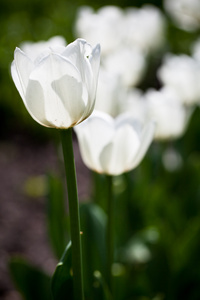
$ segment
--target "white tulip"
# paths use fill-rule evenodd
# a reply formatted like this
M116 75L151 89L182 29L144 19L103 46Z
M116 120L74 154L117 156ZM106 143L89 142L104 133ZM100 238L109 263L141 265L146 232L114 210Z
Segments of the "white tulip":
M183 55L169 55L165 57L163 64L158 71L158 77L164 86L166 86L174 90L177 94L182 102L187 105L191 105L195 104L199 102L200 96L200 84L199 86L200 78L200 64L193 58L187 55L181 54Z
M138 166L148 149L153 138L155 125L151 122L143 127L140 123L136 121L129 115L125 114L121 115L114 119L107 114L100 112L94 111L90 117L82 123L75 127L75 131L77 134L82 158L87 167L99 173L114 175L119 175L132 169Z
M143 51L148 54L150 52L160 48L164 44L165 38L165 34L166 24L164 16L158 8L152 5L145 5L140 8L129 8L125 10L124 27L124 33L123 35L125 43L136 46Z
M180 169L183 163L183 160L179 152L174 149L170 147L168 148L166 148L162 156L162 161L164 166L167 171L172 172L176 171L176 170Z
M87 118L92 112L95 104L95 100L97 83L100 60L100 46L96 45L93 49L84 39L78 39L67 46L51 47L46 49L34 60L17 47L14 54L14 60L11 66L11 72L13 80L17 88L28 111L35 121L44 126L65 129L72 127Z
M139 121L143 123L145 123L146 117L146 112L147 108L146 105L146 101L144 100L143 93L140 89L134 88L130 88L126 90L126 94L124 97L123 101L120 102L120 109L121 113L129 112L128 113L132 116Z
M78 11L76 20L75 25L75 33L77 37L80 36L82 37L92 44L96 44L98 41L101 45L101 49L102 55L104 55L112 52L115 48L119 46L121 42L121 32L122 28L121 24L123 19L123 10L116 6L111 6L107 5L109 6L104 6L95 12L92 7L86 6L80 7Z
M196 30L200 28L200 1L198 0L165 0L164 3L164 7L176 24L177 26L187 31L192 31Z
M102 64L107 71L114 74L115 75L119 76L121 81L124 86L125 87L136 86L141 80L143 76L146 66L146 58L143 52L137 48L132 46L128 47L125 45L121 45L121 47L116 48L113 52L102 59Z
M160 140L170 139L179 137L184 133L190 114L189 112L178 99L176 94L171 90L165 88L158 91L152 89L146 92L145 96L146 104L146 110L147 114L146 117L147 119L156 121L155 139Z
M123 100L124 100L125 96L125 90L121 83L121 81L118 75L112 73L107 71L102 67L100 67L96 99L95 109L107 113L113 117L116 117L120 112L120 105Z

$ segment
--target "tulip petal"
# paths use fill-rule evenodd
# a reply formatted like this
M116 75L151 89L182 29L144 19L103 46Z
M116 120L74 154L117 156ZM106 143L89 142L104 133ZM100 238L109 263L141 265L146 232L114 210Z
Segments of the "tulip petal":
M154 137L155 129L156 125L154 122L150 122L144 127L141 138L141 143L139 148L138 151L137 155L134 157L133 158L131 163L130 164L130 169L137 167L144 157Z
M88 100L86 104L86 109L82 118L82 120L83 120L90 115L94 108L96 91L98 70L100 62L100 48L99 46L94 48L94 49L82 39L77 39L76 41L70 44L66 47L64 53L63 51L62 55L68 58L77 68L80 72L82 80L86 85L88 92L89 95ZM94 56L94 58L93 59L90 57ZM96 60L96 65L95 63Z
M131 158L136 155L137 152L139 148L140 142L137 134L133 128L129 125L127 124L117 130L113 139L111 143L110 143L105 147L101 153L100 158L100 162L105 173L112 175L118 175L122 173L123 173L129 169Z
M142 126L141 122L137 119L133 118L132 114L128 112L124 112L126 113L123 113L117 116L115 120L115 124L116 128L119 128L127 124L128 124L134 128L134 130L139 134L137 135L141 135L142 127Z
M100 63L100 45L98 44L92 51L92 53L89 59L93 73L93 79L90 83L90 88L89 86L87 87L91 89L90 90L90 95L87 107L87 111L85 111L85 116L87 116L91 114L94 108L95 104L96 93L97 87L98 78Z
M17 71L15 61L13 61L11 65L11 72L12 78L19 93L23 101L24 103L25 101L25 95L23 87L21 83L20 78Z
M114 132L114 126L112 118L109 118L109 116L102 114L95 113L82 123L78 125L74 128L79 140L80 149L82 157L86 165L90 168L100 173L104 172L103 171L101 165L99 161L99 157L102 150L112 139Z
M89 57L89 61L90 61L93 72L94 79L95 78L99 77L98 76L100 63L100 56L101 48L99 44L98 44L93 48L91 56Z
M86 52L85 47L87 46L91 48L92 47L88 45L85 40L79 39L77 39L77 40L70 44L65 48L65 51L63 51L62 56L66 57L79 71L81 75L82 80L85 82L89 79L89 82L93 76L92 71L92 69L89 60L86 55ZM88 55L91 54L92 49L90 49L90 53L88 53Z
M86 133L85 132L81 132L81 134L78 129L78 131L76 130L79 125L75 127L74 128L79 140L79 144L82 160L83 158L83 161L87 167L94 170L95 169L95 165L93 161L93 156L92 156L90 144L88 140L88 136L84 134ZM97 169L96 171L98 171Z
M25 53L18 48L16 48L14 55L14 60L11 66L11 74L14 82L19 92L21 97L22 97L23 101L25 101L25 96L26 90L28 83L28 79L30 74L34 67L34 63L27 57Z
M52 124L54 123L49 122L46 117L45 106L45 102L43 88L40 83L41 82L34 80L30 80L27 89L25 105L29 113L35 121L36 121L40 124L47 127L56 127Z
M68 75L64 75L61 79L52 82L52 87L56 94L58 95L62 102L64 109L68 114L70 124L71 123L70 127L75 125L79 123L82 119L85 109L85 101L82 100L88 98L87 88L86 90L85 86L80 82L76 82L78 81L72 77Z
M52 127L64 128L68 128L74 125L78 122L85 108L85 103L88 96L86 90L83 86L81 81L80 74L76 68L68 60L57 54L52 53L43 59L30 75L26 96L27 107L32 111L36 118L41 120L41 114L39 113L40 107L40 103L43 108L42 113L43 120L46 119L46 124L51 124Z

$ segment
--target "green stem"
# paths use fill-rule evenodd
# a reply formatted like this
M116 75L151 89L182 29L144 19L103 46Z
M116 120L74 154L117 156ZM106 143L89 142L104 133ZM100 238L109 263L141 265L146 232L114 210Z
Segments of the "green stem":
M107 268L108 276L107 274L108 286L110 290L112 296L113 293L113 288L112 271L112 267L114 259L114 201L112 185L112 176L107 175L107 203L108 207L107 212L108 216L107 231Z
M66 175L68 196L69 209L70 221L70 225L72 248L72 260L74 296L74 300L84 300L83 289L82 261L81 244L80 229L80 225L79 208L77 187L76 176L76 172L75 167L73 150L72 133L72 128L65 130L60 130L64 158L64 162Z

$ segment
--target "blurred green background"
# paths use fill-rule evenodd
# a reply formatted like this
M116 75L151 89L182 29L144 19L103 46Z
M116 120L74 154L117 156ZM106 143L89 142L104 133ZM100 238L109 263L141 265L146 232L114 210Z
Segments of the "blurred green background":
M123 248L125 244L128 249L137 244L147 247L151 254L151 258L141 262L132 262L128 270L135 283L133 290L140 300L151 299L157 300L168 299L177 299L200 300L200 294L200 120L200 114L199 107L196 107L185 135L172 143L154 143L141 165L135 170L116 180L116 231L118 235L116 244L123 254ZM82 5L89 5L95 8L110 4L122 7L133 6L141 6L146 3L156 5L162 10L162 1L131 1L127 0L106 2L101 0L85 2L81 1L23 0L1 0L0 7L0 101L1 139L7 139L17 133L24 133L39 138L50 138L51 132L37 124L28 114L10 76L10 65L13 59L14 48L24 41L33 41L46 40L55 35L61 35L66 38L68 43L75 39L73 28L76 16L77 8ZM189 33L177 28L168 20L167 37L167 50L176 53L189 53L191 43L200 36L200 31ZM163 165L163 153L170 148L175 149L180 155L182 163L178 169L173 171L166 170ZM141 86L145 88L156 84L154 76L150 78L148 71ZM122 230L121 226L126 221L128 227ZM131 299L126 289L125 299ZM119 258L123 264L123 256L120 252Z

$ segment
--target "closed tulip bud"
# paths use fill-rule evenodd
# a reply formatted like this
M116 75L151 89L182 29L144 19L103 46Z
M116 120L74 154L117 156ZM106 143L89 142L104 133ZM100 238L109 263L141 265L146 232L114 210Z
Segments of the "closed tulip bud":
M14 60L11 66L11 72L13 80L17 88L28 111L35 121L44 126L62 129L70 128L86 119L92 112L95 104L95 100L97 83L100 60L100 46L96 45L93 49L84 39L79 39L66 46L54 46L47 48L34 59L18 48L15 49Z
M76 126L75 130L77 134L82 158L87 167L99 173L111 175L119 175L132 169L138 166L146 153L153 138L154 134L155 125L151 122L144 126L135 120L128 114L124 114L120 115L115 119L110 116L109 115L99 111L95 111L85 122Z

